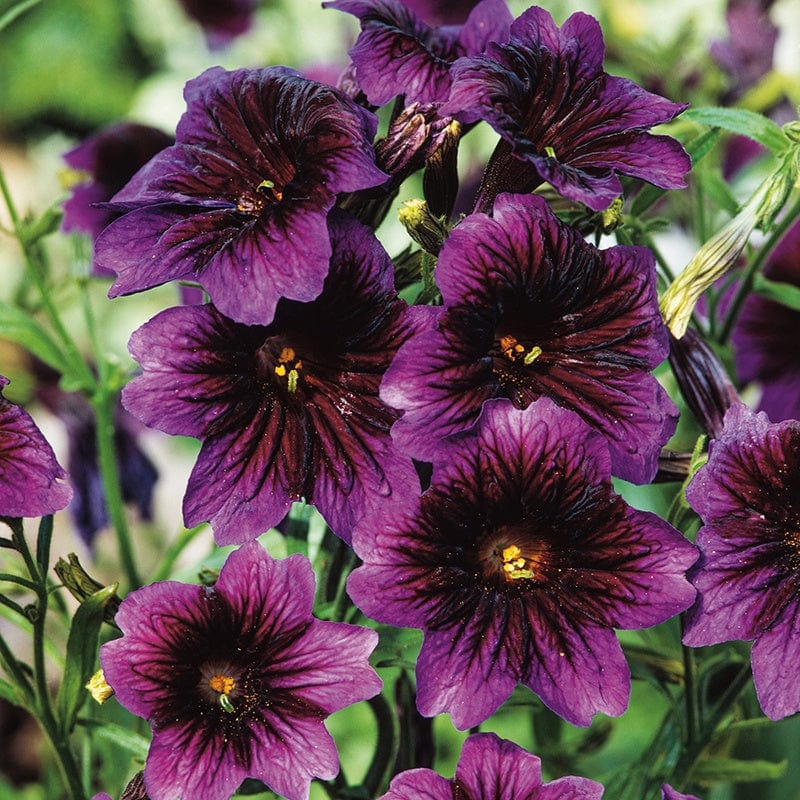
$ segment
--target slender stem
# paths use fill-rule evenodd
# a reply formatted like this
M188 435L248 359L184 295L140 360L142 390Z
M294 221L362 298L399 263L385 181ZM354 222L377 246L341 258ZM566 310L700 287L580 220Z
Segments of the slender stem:
M35 616L32 620L33 628L33 661L35 705L39 722L55 751L60 772L70 800L85 800L85 793L80 778L80 773L73 753L54 713L47 679L45 657L45 626L49 596L46 571L47 565L42 570L33 557L29 549L21 523L12 528L14 541L29 571L32 581L36 584L35 589L37 599Z
M701 734L700 727L701 723L698 690L696 678L697 676L695 654L692 648L683 645L684 683L684 694L687 727L686 736L686 746L690 749L695 746ZM681 613L681 627L683 632L685 624L685 615Z
M151 582L161 581L168 578L178 558L183 551L196 537L200 532L206 528L206 523L204 523L189 529L183 529L171 544L154 573Z
M114 412L116 400L116 393L109 391L101 381L92 402L96 414L98 463L109 513L116 536L121 564L129 585L127 589L132 590L142 585L135 564L128 523L126 518L118 467L118 462L114 437Z
M14 228L14 232L23 252L26 268L26 277L36 286L49 319L64 348L64 353L69 363L73 377L77 377L86 388L94 387L94 377L81 356L77 347L62 321L59 313L53 303L43 277L46 271L42 262L42 254L38 247L33 246L25 240L21 225L21 221L7 185L2 169L0 169L0 190Z
M719 330L718 340L720 344L725 344L729 340L744 303L752 288L754 278L761 268L769 255L788 229L800 216L800 195L798 195L794 203L789 210L773 228L766 243L761 247L746 270L739 284L733 299L728 308L724 321Z
M374 715L377 725L376 746L372 761L364 781L368 797L378 796L387 787L395 759L397 755L399 728L398 721L389 703L383 695L379 694L367 701Z

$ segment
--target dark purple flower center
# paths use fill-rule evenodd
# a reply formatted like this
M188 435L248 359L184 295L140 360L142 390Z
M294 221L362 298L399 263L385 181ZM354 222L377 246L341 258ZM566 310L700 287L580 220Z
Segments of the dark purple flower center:
M285 389L288 393L293 394L297 391L304 368L303 361L296 350L297 345L286 336L275 336L267 338L256 354L256 369L259 376L267 385L277 385Z
M201 713L206 712L206 704L232 715L240 719L250 717L264 702L264 689L252 670L244 669L228 660L214 660L205 662L199 668L199 677L197 688Z
M254 192L245 192L239 195L237 202L237 210L243 213L251 214L256 216L260 215L266 205L275 205L283 200L285 185L280 186L270 179L265 179L256 187Z

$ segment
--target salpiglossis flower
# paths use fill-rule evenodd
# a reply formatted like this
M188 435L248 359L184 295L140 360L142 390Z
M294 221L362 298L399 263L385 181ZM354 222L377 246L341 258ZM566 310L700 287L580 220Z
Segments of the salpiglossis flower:
M610 479L610 460L604 439L573 413L542 397L523 411L499 400L488 403L477 434L440 447L434 457L431 484L421 498L411 497L364 520L354 532L353 545L364 564L352 573L347 585L351 598L366 614L383 623L423 629L425 639L416 665L418 710L427 717L448 711L456 728L467 729L486 720L521 682L535 692L548 707L575 725L588 725L596 712L619 716L628 705L630 674L613 628L644 628L663 621L691 605L695 593L683 574L696 558L695 549L681 534L654 514L631 509L614 491Z
M313 617L314 577L309 560L297 554L279 562L271 558L259 543L253 541L230 554L213 588L168 581L152 583L125 598L115 618L124 636L101 647L101 664L119 702L134 714L147 719L154 733L143 774L149 800L227 800L246 777L258 778L287 800L306 800L312 777L330 779L338 773L338 752L323 722L330 713L377 694L383 685L367 660L378 641L375 631L346 624L320 621Z
M506 194L498 197L492 216L472 214L454 229L442 247L435 274L444 302L436 328L422 331L401 348L381 387L381 397L404 414L391 431L399 446L415 458L429 461L442 439L472 430L479 421L485 401L502 396L521 409L543 395L577 412L609 440L614 474L636 483L648 482L656 472L659 452L674 430L678 412L650 370L668 355L667 334L658 311L653 256L646 248L619 246L599 251L554 216L542 198Z
M308 304L282 299L270 326L245 326L226 317L213 305L166 309L132 335L129 349L144 371L123 392L124 405L147 424L173 434L196 436L204 441L184 497L184 515L187 526L210 520L219 544L242 543L282 521L293 501L304 499L316 505L336 534L348 541L353 524L373 503L384 502L397 490L419 490L411 459L396 451L388 430L399 414L378 398L378 386L398 347L424 319L426 309L409 309L394 291L391 261L370 230L343 214L330 222L333 251L330 273L320 296Z
M96 263L117 273L110 297L136 292L176 279L200 282L222 313L244 324L270 324L279 297L308 301L320 294L332 253L325 220L339 193L380 185L388 177L375 166L372 142L377 125L374 116L335 90L282 67L228 72L216 66L186 84L187 109L177 127L176 144L158 154L113 199L114 210L127 212L106 229L96 242Z

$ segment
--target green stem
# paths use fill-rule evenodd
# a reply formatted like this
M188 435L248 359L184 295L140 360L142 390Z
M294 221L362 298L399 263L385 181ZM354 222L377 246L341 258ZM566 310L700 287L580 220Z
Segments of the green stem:
M744 303L752 288L754 278L761 268L769 255L788 229L800 216L800 194L789 210L778 223L774 225L766 242L759 250L744 273L728 309L723 323L720 327L718 338L719 344L727 344Z
M390 704L383 695L379 694L367 701L374 715L377 725L376 746L372 761L364 780L364 784L368 797L375 797L379 795L387 788L395 759L397 755L399 728L398 722Z
M183 529L171 544L154 573L151 582L163 581L169 577L176 562L182 552L196 537L200 532L206 528L206 522L189 529Z
M64 347L64 354L68 362L71 375L79 380L84 387L91 389L95 383L93 375L84 361L74 341L66 329L45 285L44 276L46 271L41 251L26 241L23 233L21 220L12 198L2 170L0 168L0 190L14 228L14 233L23 252L26 268L26 277L36 286L49 320Z
M97 392L91 400L96 414L98 463L109 513L116 536L121 564L129 585L128 590L136 589L142 585L135 564L129 529L125 512L119 475L117 454L114 439L114 412L117 394L109 391L101 379Z
M33 628L33 661L35 708L39 722L56 754L59 769L69 800L85 800L85 794L74 755L54 713L47 680L45 657L45 626L49 596L46 571L47 565L42 571L34 559L29 549L21 523L17 526L12 528L14 541L29 571L31 579L35 584L36 602L36 614L32 620Z
M686 712L686 749L694 748L701 735L700 726L700 708L698 692L695 654L692 648L683 645L684 683L684 696ZM681 627L683 632L685 624L685 615L681 613Z

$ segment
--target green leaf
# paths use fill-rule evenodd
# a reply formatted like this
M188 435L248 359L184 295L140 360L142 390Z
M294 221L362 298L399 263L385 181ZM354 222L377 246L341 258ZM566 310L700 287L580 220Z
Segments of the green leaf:
M85 719L78 719L78 724L82 727L90 729L93 737L118 745L129 752L136 759L142 762L146 759L150 744L149 739L116 723L103 720Z
M403 628L398 628L386 625L376 625L380 638L379 643L373 655L373 662L376 667L383 667L398 666L410 669L414 668L422 637L421 631L417 629Z
M702 188L703 193L712 199L715 204L721 209L725 211L731 216L735 216L739 212L740 204L727 183L722 177L718 171L697 170L696 176Z
M778 125L761 114L743 109L714 107L692 108L682 113L682 118L701 124L721 129L744 136L760 143L776 155L785 151L790 141Z
M74 727L78 711L88 695L85 685L95 670L99 629L102 623L105 606L116 593L119 584L112 584L87 597L80 605L73 618L68 639L64 677L58 692L56 704L59 721L65 733L70 733Z
M39 323L26 313L0 300L0 334L3 338L16 343L20 345L49 365L60 371L64 370L65 358L60 348L48 332Z
M59 206L53 206L49 208L39 217L23 224L19 230L19 234L22 244L29 247L37 242L41 239L57 231L63 217L63 212Z
M12 704L23 708L27 707L22 696L14 685L0 677L0 697L1 697Z
M746 760L711 757L698 762L692 770L692 780L701 783L711 782L736 783L749 783L776 779L781 777L787 769L788 761L772 762L761 760Z
M0 31L1 31L13 22L19 16L32 7L38 4L42 0L23 0L3 13L0 17Z
M795 285L783 282L769 280L760 274L755 274L753 282L753 291L765 297L791 309L800 311L800 287Z

